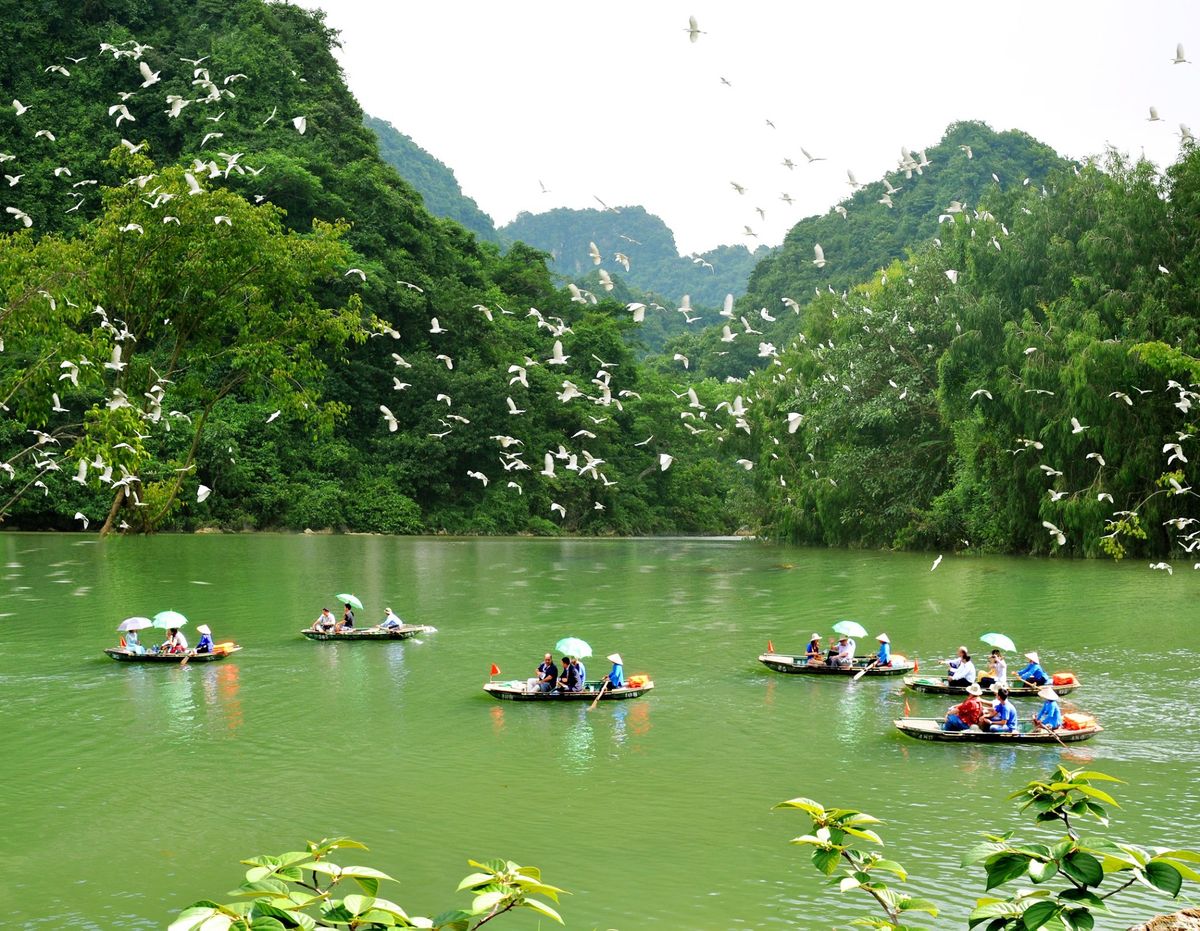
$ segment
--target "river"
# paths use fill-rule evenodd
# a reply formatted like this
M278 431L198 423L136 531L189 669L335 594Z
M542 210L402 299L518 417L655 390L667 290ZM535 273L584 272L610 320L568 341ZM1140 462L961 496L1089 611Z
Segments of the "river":
M868 913L862 898L826 887L792 838L808 828L801 813L771 810L775 802L801 795L879 815L889 855L908 866L911 890L945 906L937 927L957 926L983 888L982 868L959 868L959 852L985 831L1039 835L1005 796L1064 761L1126 778L1110 833L1134 844L1197 845L1200 707L1190 699L1200 682L1196 630L1199 572L1153 573L1145 564L949 556L931 573L931 556L803 549L732 540L417 539L358 536L166 536L105 540L73 535L0 534L0 694L5 740L0 766L7 847L0 902L6 928L161 929L183 906L237 887L242 857L294 849L307 839L346 834L371 846L353 857L401 880L381 892L421 915L467 902L453 891L471 858L505 857L542 867L546 880L571 890L560 905L569 928L827 928ZM890 635L895 651L931 662L995 629L1040 652L1048 669L1073 669L1085 683L1073 698L1107 727L1095 740L1071 748L952 746L910 740L891 728L906 701L895 679L815 679L771 673L755 661L768 642L792 651L843 616ZM630 673L649 672L658 687L642 699L587 708L495 702L480 691L494 662L502 679L526 677L558 637L581 636L595 647L588 675L605 672L604 654L619 649ZM246 648L228 661L179 668L115 663L102 654L122 618L169 608L203 624ZM439 631L404 643L313 643L297 631L346 589L365 601L359 624L379 621L385 607ZM1116 899L1114 928L1179 906L1149 892ZM911 696L913 713L940 713L946 698ZM496 924L537 928L532 916Z

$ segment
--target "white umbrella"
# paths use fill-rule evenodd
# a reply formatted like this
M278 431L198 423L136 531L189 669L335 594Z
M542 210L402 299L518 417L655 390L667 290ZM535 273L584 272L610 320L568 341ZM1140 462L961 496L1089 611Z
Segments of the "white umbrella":
M141 630L153 626L153 622L149 618L138 616L126 618L118 627L117 630L123 632Z

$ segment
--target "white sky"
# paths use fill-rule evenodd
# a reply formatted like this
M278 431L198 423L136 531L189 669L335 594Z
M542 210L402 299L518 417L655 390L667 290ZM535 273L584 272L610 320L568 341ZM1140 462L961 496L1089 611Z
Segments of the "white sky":
M367 112L388 120L453 169L464 191L501 225L523 210L540 212L556 207L640 204L667 221L684 253L725 243L776 244L802 216L824 212L847 194L846 169L864 183L895 167L901 144L916 150L936 143L954 120L982 119L998 130L1020 128L1072 158L1101 152L1108 143L1166 165L1176 157L1181 121L1200 131L1200 64L1171 65L1178 41L1200 62L1200 3L1195 0L982 3L940 0L909 5L845 0L832 3L626 0L587 4L562 0L520 0L504 3L463 0L303 0L304 6L325 8L329 24L343 33L341 59L351 88ZM691 14L705 33L692 45L684 29ZM804 165L800 146L829 161ZM1155 105L1164 122L1147 122L1149 106ZM780 164L785 155L799 164L791 173ZM756 241L742 235L745 223L760 235ZM797 201L791 208L779 199L785 190ZM739 197L730 181L748 188ZM765 224L753 208L766 209Z

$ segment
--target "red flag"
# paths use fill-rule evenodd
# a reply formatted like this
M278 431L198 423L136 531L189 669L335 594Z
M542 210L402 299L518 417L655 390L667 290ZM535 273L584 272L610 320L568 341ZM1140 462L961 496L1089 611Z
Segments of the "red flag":
M770 640L768 640L768 652L770 653L774 653L775 651L774 652L773 642Z
M913 672L915 674L919 673L919 658L914 656Z
M493 663L490 669L490 674L494 676L500 674L500 669L497 665Z
M904 706L905 717L910 717L911 713L909 703L906 695Z

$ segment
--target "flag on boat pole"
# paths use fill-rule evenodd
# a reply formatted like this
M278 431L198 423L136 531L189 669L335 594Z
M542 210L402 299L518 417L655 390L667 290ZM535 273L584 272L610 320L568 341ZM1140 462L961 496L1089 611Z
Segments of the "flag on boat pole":
M914 675L919 674L919 658L914 655L913 671Z
M768 640L768 652L773 654L775 651L774 652L773 642L770 640Z
M906 694L904 704L904 713L906 718L911 716L911 713L908 699Z
M493 663L490 668L490 677L500 674L500 669L497 665Z

